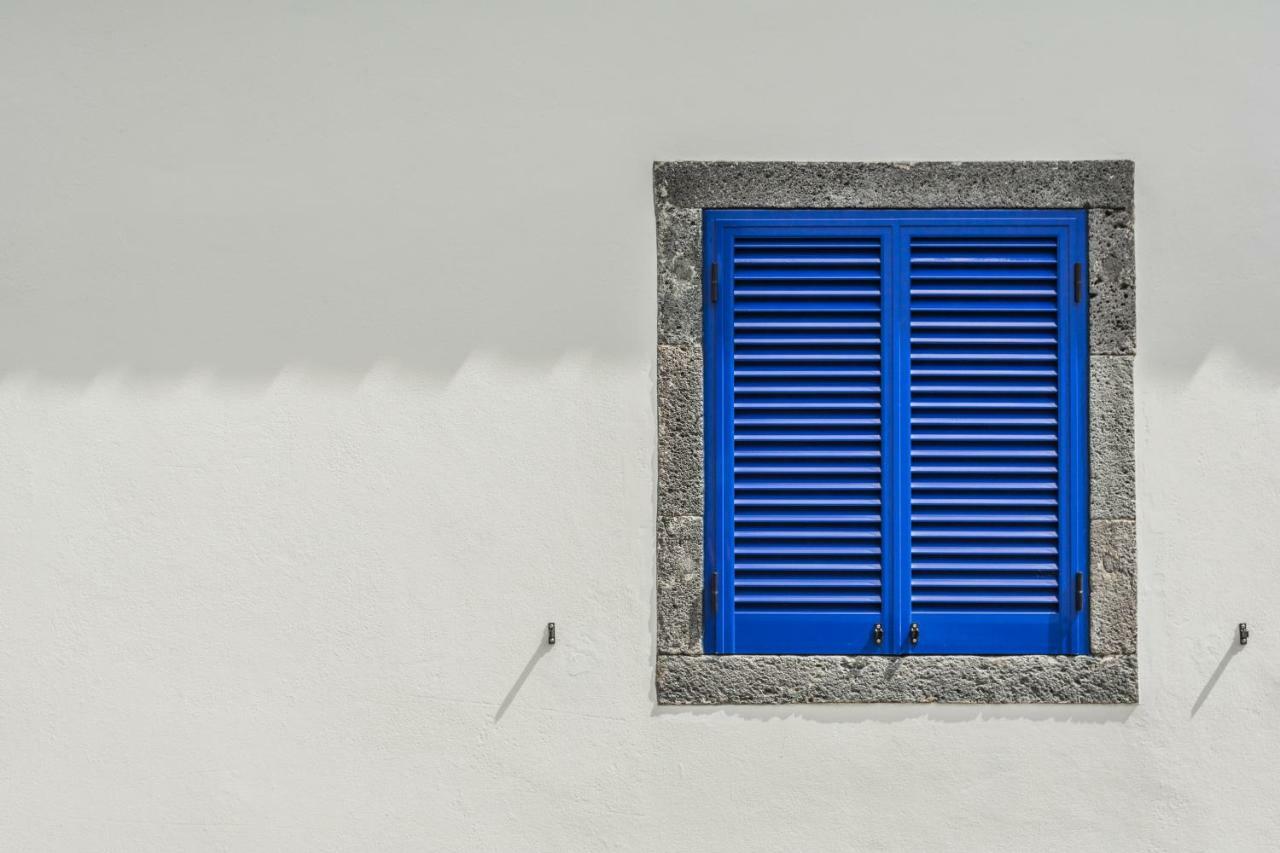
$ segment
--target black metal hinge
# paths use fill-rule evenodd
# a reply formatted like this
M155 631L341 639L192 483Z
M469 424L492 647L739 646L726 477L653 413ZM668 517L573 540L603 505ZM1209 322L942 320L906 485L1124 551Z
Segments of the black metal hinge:
M712 304L718 302L718 263L712 263L710 271L710 300Z
M1075 604L1075 608L1078 612L1083 609L1084 599L1084 578L1083 573L1077 572L1075 576L1075 594L1074 598Z
M719 597L718 576L718 572L714 571L711 574L711 578L709 591L710 599L710 609L713 614L718 613Z
M1080 263L1074 263L1074 300L1077 304L1081 301L1082 293L1082 269Z

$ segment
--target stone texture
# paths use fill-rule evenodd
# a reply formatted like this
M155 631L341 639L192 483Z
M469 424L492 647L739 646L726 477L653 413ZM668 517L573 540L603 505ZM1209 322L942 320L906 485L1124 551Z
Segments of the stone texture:
M686 346L659 345L657 353L658 447L658 478L657 513L659 517L701 516L703 512L703 436L702 363L701 348Z
M1133 162L1127 161L959 162L878 163L818 162L761 162L659 162L654 165L655 201L660 205L688 208L717 207L899 207L903 208L990 207L1133 208Z
M658 344L700 346L702 337L702 210L659 206L657 214L658 288Z
M658 598L657 649L659 654L697 655L702 653L703 550L703 519L699 516L683 516L659 519L657 541L657 594Z
M1090 624L1091 654L1098 655L1135 654L1137 643L1136 558L1136 523L1132 521L1096 521L1091 525L1090 604Z
M911 657L835 656L659 656L657 663L657 702L668 705L832 703L836 702L1122 704L1138 701L1137 661L1133 655L1103 657L1071 656L925 656Z
M1132 211L1095 209L1088 212L1088 228L1090 352L1094 355L1115 354L1131 355L1136 352L1135 263L1133 216Z
M1135 485L1133 383L1132 358L1117 356L1097 356L1090 359L1089 419L1090 423L1090 485L1091 519L1135 519Z

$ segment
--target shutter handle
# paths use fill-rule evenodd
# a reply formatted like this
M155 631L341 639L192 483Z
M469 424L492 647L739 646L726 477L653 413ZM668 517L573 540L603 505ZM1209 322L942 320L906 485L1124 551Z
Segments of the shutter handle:
M920 633L918 623L913 622L910 626L909 633L909 638L912 645L918 644Z
M876 645L880 645L883 641L884 633L883 625L880 623L876 623L873 629L873 637Z

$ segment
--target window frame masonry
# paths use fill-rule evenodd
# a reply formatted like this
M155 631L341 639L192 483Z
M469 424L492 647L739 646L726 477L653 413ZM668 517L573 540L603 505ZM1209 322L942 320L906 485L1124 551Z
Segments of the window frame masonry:
M1067 162L895 163L655 162L654 180L658 257L658 353L657 638L656 685L659 704L757 704L837 702L1124 703L1137 702L1135 490L1133 452L1132 365L1135 349L1133 206L1133 164L1128 161L1075 161ZM1087 596L1088 654L935 655L817 654L791 655L705 654L704 538L703 255L705 210L754 209L1085 210L1087 215L1089 508L1088 513L1089 563Z

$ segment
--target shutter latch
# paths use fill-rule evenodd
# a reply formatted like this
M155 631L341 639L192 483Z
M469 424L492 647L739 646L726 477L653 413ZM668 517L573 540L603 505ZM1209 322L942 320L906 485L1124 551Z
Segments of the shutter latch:
M876 623L873 629L873 638L876 645L882 644L884 633L883 625L880 623Z
M909 631L910 644L914 645L918 643L920 635L920 631L918 623L913 622L910 626Z

